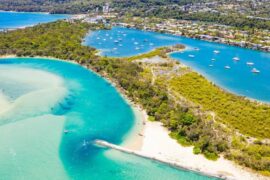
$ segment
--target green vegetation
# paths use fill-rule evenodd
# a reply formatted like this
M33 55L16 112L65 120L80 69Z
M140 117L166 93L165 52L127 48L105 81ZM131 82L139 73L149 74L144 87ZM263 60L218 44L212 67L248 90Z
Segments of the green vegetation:
M185 106L178 102L176 98L172 98L168 90L169 81L167 79L158 77L154 84L152 81L152 74L150 70L141 63L136 63L135 58L122 59L102 57L95 55L97 51L92 48L81 45L83 38L88 31L106 27L101 24L91 25L79 22L72 23L63 21L59 21L51 23L14 31L0 33L0 55L15 54L19 56L48 56L68 60L73 60L92 69L92 70L115 81L120 88L125 91L127 96L135 102L140 104L147 112L151 120L160 121L171 131L171 136L178 140L179 143L187 145L194 145L194 154L202 153L208 158L214 160L222 153L227 157L241 164L262 172L265 174L269 173L270 156L269 147L258 141L253 144L249 144L243 139L236 138L231 140L231 135L227 130L203 113L199 114L194 113L192 107ZM249 122L255 123L252 120L254 116L264 119L258 119L257 123L245 128L230 120L226 113L219 113L218 109L213 109L218 112L218 117L227 117L221 121L238 128L245 133L254 134L261 137L269 136L266 131L269 126L264 123L269 122L263 117L268 111L268 107L263 105L259 105L223 92L216 88L201 77L197 77L192 73L171 80L171 83L177 92L188 98L193 98L204 105L210 102L204 98L208 96L212 98L206 90L214 94L216 97L215 101L222 102L216 106L220 109L225 109L230 107L229 101L237 105L235 109L241 108L245 105L248 110L241 109L244 111L250 111L248 118L244 119L240 112L236 111L229 112L233 117L236 116L243 121L237 121L240 125ZM146 55L137 56L136 58L151 57L155 55L164 54L165 49L162 48ZM172 64L165 64L161 68L173 68ZM179 87L179 83L183 83L190 88ZM187 90L194 92L194 96L188 93ZM256 133L251 129L257 127ZM185 82L190 80L190 84ZM260 132L258 128L263 128Z
M255 137L270 138L269 124L270 122L269 116L270 112L270 106L261 104L248 100L243 97L239 97L222 90L208 81L200 75L194 72L190 72L180 76L175 77L170 80L169 86L174 93L180 94L189 100L205 112L215 112L215 121L221 122L229 126L231 130L236 129L241 133ZM270 169L270 146L265 144L258 140L256 140L252 143L248 143L244 137L239 136L239 137L234 136L225 144L219 144L218 148L224 150L225 157L247 167L249 167L258 171L265 175L269 175ZM211 152L204 153L207 158L215 160L217 156ZM190 141L190 139L183 141L182 135L176 134L174 136L180 143ZM199 143L195 143L193 152L197 154L201 152L201 146L197 147ZM230 136L235 133L226 132Z
M48 1L40 0L0 0L0 9L10 11L10 10L15 11L37 12L43 12L58 13L73 14L82 13L86 13L97 8L102 9L102 4L107 1L103 0L46 0Z
M217 147L226 142L226 136L221 133L215 133L211 131L213 123L207 123L196 117L190 112L188 108L183 108L177 105L173 101L169 99L166 86L161 85L151 85L151 78L144 78L147 74L140 65L127 60L95 56L96 50L91 48L87 47L81 45L81 40L90 27L92 29L105 28L101 25L89 25L82 23L70 23L62 21L53 23L45 24L33 27L6 33L0 33L0 54L15 54L19 56L48 56L57 58L70 60L71 59L89 67L100 74L104 74L116 80L119 85L126 91L128 96L134 101L142 105L146 110L148 114L153 120L162 122L173 132L179 134L184 137L188 137L189 141L197 141L203 153L213 153L217 156L222 150ZM149 56L155 55L162 50L159 49Z
M232 140L232 146L228 152L225 157L231 160L233 160L244 166L249 167L258 171L265 175L270 175L270 147L269 145L257 144L249 144L248 146L244 139L238 137L234 137Z
M92 48L84 46L81 46L82 37L89 31L90 25L83 23L76 22L73 24L66 22L54 22L56 23L45 24L37 26L23 30L19 30L13 31L6 33L0 33L0 54L15 54L18 56L49 56L61 59L75 59L80 62L90 61L90 59L97 59L97 56L95 54L96 50ZM105 28L103 25L92 25L91 27L92 29Z
M270 126L269 128L270 120L270 106L266 105L261 105L246 99L243 97L239 97L232 94L224 91L210 83L204 78L196 73L189 73L182 76L175 78L171 80L171 86L173 90L178 92L195 103L202 106L205 111L212 111L216 113L216 120L226 124L238 130L242 133L255 137L264 138L270 138Z
M33 12L37 12L44 11L42 12L61 13L68 13L72 14L79 13L86 13L97 9L102 10L102 6L107 2L110 2L112 7L118 11L123 12L129 9L144 9L150 6L154 7L168 4L174 2L170 0L147 0L143 1L137 0L122 1L116 0L46 0L48 1L40 0L0 0L0 9L3 10L29 11ZM184 0L186 1L180 4L184 4L190 2L196 2L196 0Z
M139 54L141 55L132 56L124 59L130 61L131 61L139 59L148 58L150 58L156 56L164 56L166 54L167 50L167 48L158 48L150 52L145 54Z

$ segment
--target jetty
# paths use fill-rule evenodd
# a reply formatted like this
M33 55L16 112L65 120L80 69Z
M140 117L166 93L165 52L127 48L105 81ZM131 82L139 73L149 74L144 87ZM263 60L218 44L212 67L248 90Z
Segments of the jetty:
M103 140L96 140L95 139L94 144L101 147L113 149L121 152L134 155L140 157L144 158L161 163L171 166L171 167L183 170L192 171L201 174L205 176L227 180L233 180L234 178L230 176L228 176L221 174L214 174L206 173L202 171L199 169L191 167L183 166L175 162L168 160L163 159L153 156L146 154L140 151L133 150L117 145L113 144Z

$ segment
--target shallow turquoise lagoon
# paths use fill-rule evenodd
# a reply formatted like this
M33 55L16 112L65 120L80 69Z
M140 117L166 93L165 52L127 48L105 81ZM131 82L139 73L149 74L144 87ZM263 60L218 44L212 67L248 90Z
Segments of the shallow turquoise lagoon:
M77 179L140 179L147 180L168 179L172 180L177 179L212 179L189 171L175 169L165 165L134 156L107 149L103 149L93 145L92 141L96 139L103 139L113 143L120 144L125 140L124 138L134 125L134 114L130 107L114 88L102 78L82 67L76 64L46 59L27 58L0 59L0 159L0 179Z
M54 21L61 19L64 19L69 17L69 15L53 14L40 13L20 12L2 12L4 11L0 12L0 30L3 29L9 29L20 28L29 26L36 25L40 23L46 23Z
M115 27L110 30L103 30L92 32L85 38L84 45L88 45L100 49L103 56L122 57L137 55L148 52L158 47L179 44L184 44L188 48L183 52L178 52L171 54L171 57L184 63L205 76L216 84L223 88L239 95L244 96L266 102L270 102L270 53L268 53L247 49L209 42L188 38L166 34L157 33L119 27ZM252 73L253 67L261 73Z

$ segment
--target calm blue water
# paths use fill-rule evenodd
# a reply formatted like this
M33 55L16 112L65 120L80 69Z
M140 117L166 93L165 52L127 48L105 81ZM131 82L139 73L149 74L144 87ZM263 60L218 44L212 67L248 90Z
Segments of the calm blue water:
M93 146L92 141L96 139L103 139L118 144L122 143L126 135L134 124L134 114L130 107L110 84L100 77L80 66L75 64L47 59L25 58L0 59L0 159L0 179L107 179L141 179L145 180L160 179L211 179L192 172L177 170L162 164L112 150L108 150Z
M116 27L108 31L104 30L92 32L85 38L84 44L94 47L101 50L103 56L122 57L137 55L141 53L145 53L158 47L179 44L183 44L187 46L187 49L182 53L179 52L171 54L171 57L184 63L205 76L216 84L227 90L240 95L266 102L270 102L270 53L261 52L242 48L225 45L172 35L152 32L147 32L139 30ZM261 72L257 74L251 72L254 67ZM254 66L248 66L246 62L253 62ZM238 62L232 59L236 57L240 59ZM213 52L219 50L219 54ZM229 65L230 69L224 67Z
M15 28L19 28L29 26L36 25L40 23L46 23L54 21L61 19L64 19L69 17L69 15L52 14L38 13L18 12L0 12L0 30L2 29L11 28L11 29Z

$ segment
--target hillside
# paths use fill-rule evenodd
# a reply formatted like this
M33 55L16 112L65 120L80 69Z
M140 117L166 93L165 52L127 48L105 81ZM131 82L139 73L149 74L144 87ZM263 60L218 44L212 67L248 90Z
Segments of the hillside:
M191 20L197 20L233 26L243 29L251 28L270 29L270 2L266 0L251 1L253 0L242 1L208 0L0 0L0 10L13 11L44 12L56 13L75 14L93 12L101 12L105 3L109 3L109 7L110 11L116 12L123 16L157 17L164 18L169 18Z

